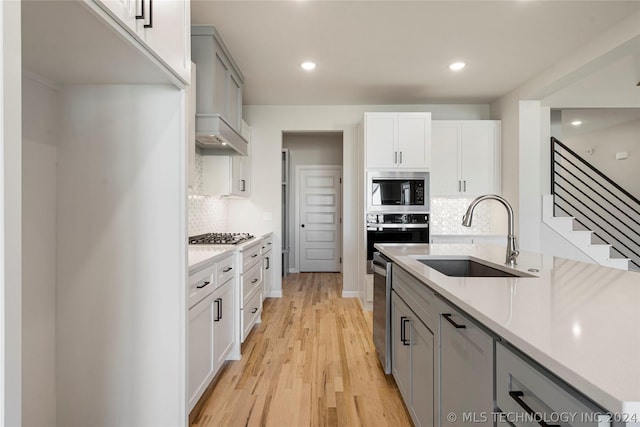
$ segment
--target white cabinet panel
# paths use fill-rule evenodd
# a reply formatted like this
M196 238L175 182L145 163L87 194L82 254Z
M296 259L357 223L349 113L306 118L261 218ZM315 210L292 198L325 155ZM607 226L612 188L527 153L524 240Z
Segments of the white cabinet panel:
M401 113L398 118L398 168L430 168L431 150L431 121L429 116L424 113Z
M365 113L365 119L364 132L366 168L373 168L425 170L429 169L431 161L431 113Z
M461 191L460 184L460 171L458 151L459 126L455 123L439 122L434 121L432 131L432 147L431 188L431 195L436 196L457 194Z
M179 75L188 81L190 77L191 50L190 45L190 2L180 0L159 0L145 1L145 12L149 17L138 21L138 32L149 47Z
M234 278L228 281L215 291L212 297L214 302L215 310L213 321L214 337L214 362L216 371L221 367L231 350L234 344L234 333L235 329L234 324L235 314L236 310L234 308L235 301L234 294L236 280Z
M462 124L461 151L461 165L463 185L463 190L466 195L480 195L495 192L496 187L495 178L496 164L495 165L496 140L496 131L495 122L466 122Z
M216 310L213 295L211 295L189 310L189 333L188 356L188 383L189 411L193 408L213 377L215 370L213 334L213 321Z
M433 121L432 126L432 143L431 196L475 196L490 193L500 193L500 121L481 120L479 121Z
M398 119L397 114L379 113L365 113L365 133L366 155L366 166L372 168L395 167L397 162L397 154L396 145Z

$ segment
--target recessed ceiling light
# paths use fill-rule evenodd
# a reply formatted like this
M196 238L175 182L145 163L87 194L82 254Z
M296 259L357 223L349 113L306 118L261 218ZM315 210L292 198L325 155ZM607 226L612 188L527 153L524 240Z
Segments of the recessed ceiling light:
M579 120L574 120L576 121L572 121L571 124L574 126L578 126L582 124L583 123Z
M300 66L302 66L300 67L307 71L310 71L316 68L316 64L315 63L310 61L305 61L307 62L303 62Z
M450 70L455 71L459 71L465 68L466 64L463 62L455 62L449 65Z

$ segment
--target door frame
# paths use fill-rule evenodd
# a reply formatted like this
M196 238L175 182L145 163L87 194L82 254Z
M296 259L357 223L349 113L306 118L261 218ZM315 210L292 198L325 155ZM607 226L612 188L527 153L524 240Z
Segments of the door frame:
M337 249L339 258L342 258L343 240L343 199L342 201L343 194L342 187L343 165L295 165L295 172L294 216L295 234L294 238L295 244L295 252L294 250L295 263L297 272L300 272L300 262L301 258L300 253L300 192L301 188L300 184L301 174L301 170L338 170L340 173L340 182L337 200L339 204L338 213L339 211L339 221L338 225L339 233L338 245ZM338 272L343 273L343 265L341 261L339 264L340 268Z

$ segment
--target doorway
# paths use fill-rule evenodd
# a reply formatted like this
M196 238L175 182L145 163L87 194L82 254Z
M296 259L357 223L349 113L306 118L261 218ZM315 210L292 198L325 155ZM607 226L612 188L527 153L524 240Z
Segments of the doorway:
M283 132L283 149L287 151L288 161L287 171L282 172L289 177L287 186L288 197L283 199L283 228L283 235L288 240L282 244L289 248L288 259L288 273L307 272L342 272L342 200L343 136L342 132Z

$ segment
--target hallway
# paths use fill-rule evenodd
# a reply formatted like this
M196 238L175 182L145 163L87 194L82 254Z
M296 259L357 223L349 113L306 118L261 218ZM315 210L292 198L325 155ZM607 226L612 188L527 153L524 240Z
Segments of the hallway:
M228 363L200 415L192 425L202 427L247 425L288 426L411 426L394 381L383 374L373 348L371 333L371 314L363 314L357 299L341 299L342 275L338 273L299 273L283 278L283 299L265 299L261 324L255 327L242 348L243 360Z

